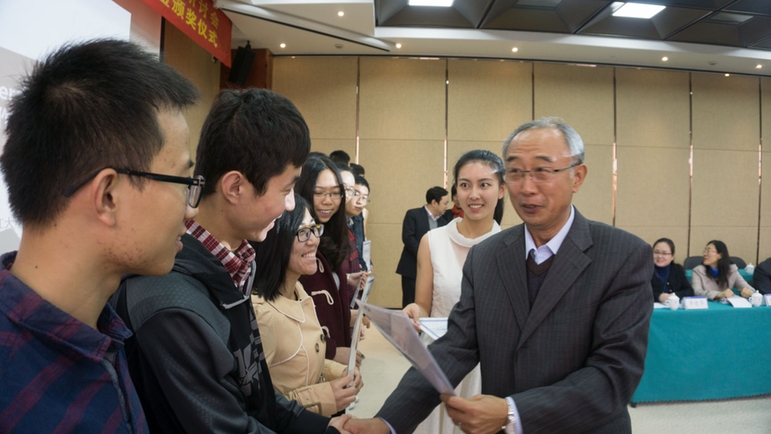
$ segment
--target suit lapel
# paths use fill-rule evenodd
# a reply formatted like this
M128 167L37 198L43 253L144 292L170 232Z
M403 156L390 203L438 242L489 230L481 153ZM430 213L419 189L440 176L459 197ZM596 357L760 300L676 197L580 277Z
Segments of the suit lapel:
M554 308L567 291L571 289L576 280L591 263L591 259L584 253L592 244L587 220L576 210L573 226L562 244L549 269L531 310L518 345L522 345ZM528 303L526 296L524 303ZM527 288L525 277L525 288Z
M529 315L529 311L527 285L527 279L525 266L524 245L524 225L520 225L511 229L504 240L505 248L497 257L498 267L501 272L503 279L504 287L512 306L520 330L524 330Z

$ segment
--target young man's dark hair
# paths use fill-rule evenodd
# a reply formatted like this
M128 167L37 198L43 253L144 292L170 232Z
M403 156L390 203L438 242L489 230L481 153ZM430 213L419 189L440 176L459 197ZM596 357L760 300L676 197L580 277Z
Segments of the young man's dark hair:
M259 194L264 194L269 179L282 173L288 163L300 168L307 158L310 147L310 138L307 125L296 107L285 97L266 89L248 89L244 90L224 90L216 99L202 129L197 154L196 175L203 175L208 181L203 191L204 198L214 193L217 182L226 172L235 170L243 173ZM262 152L268 148L271 152Z
M195 101L199 94L192 83L135 44L116 40L98 40L64 46L38 63L22 84L22 91L13 99L7 127L8 138L0 163L8 190L11 208L24 227L18 252L7 252L0 259L0 432L111 432L144 433L150 429L128 370L124 342L132 334L107 303L125 273L161 275L171 271L187 219L194 218L201 179L188 178L191 167L189 129L181 110Z
M65 46L40 63L22 84L24 90L11 101L7 127L8 138L0 160L5 181L8 187L10 205L15 217L29 229L52 222L69 201L63 194L67 189L83 181L96 171L108 167L147 172L153 158L163 146L164 138L157 120L159 108L182 109L194 103L199 94L192 84L173 69L159 62L157 57L126 41L101 40L89 43ZM141 177L129 177L140 186L147 180Z
M329 158L337 164L339 165L348 166L350 162L350 157L348 153L342 150L335 150L329 154Z
M364 177L358 175L354 175L355 185L362 185L366 187L371 193L371 189L370 186L368 182Z
M364 177L365 175L365 171L364 167L360 165L355 163L352 163L349 165L351 169L355 176L359 176Z
M448 195L448 191L441 187L435 186L426 191L426 204L430 204L435 201L438 203L440 202L442 198Z

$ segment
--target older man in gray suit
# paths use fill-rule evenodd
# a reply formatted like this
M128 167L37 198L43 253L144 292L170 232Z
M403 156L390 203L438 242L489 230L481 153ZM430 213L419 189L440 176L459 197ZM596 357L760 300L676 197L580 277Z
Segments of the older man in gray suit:
M581 137L560 119L548 118L523 124L504 142L503 155L506 165L506 181L514 208L525 223L497 234L471 250L465 263L461 298L449 317L448 333L429 347L452 383L457 384L479 362L482 367L482 394L469 399L441 396L453 420L465 433L491 433L504 430L508 433L631 433L631 424L627 405L642 375L651 313L650 278L653 272L651 249L644 241L622 230L585 219L571 204L573 194L578 192L587 174ZM352 420L344 427L354 433L389 432L386 422L398 433L411 433L440 401L440 395L412 368L373 420Z

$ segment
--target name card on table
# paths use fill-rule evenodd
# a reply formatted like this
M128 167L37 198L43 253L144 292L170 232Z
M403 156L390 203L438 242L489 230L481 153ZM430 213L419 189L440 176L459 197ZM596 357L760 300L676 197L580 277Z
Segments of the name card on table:
M683 298L683 303L684 309L689 310L708 309L708 302L706 296L689 296Z
M764 295L764 305L767 306L771 306L771 293Z

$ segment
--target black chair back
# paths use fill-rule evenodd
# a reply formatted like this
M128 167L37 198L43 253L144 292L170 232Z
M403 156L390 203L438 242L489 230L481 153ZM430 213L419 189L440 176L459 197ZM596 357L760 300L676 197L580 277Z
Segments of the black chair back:
M684 269L686 270L690 270L701 264L703 261L703 256L692 256L687 258L686 258L683 264Z
M746 267L746 263L745 262L742 258L738 257L731 256L730 258L733 263L736 264L739 269L742 269Z

